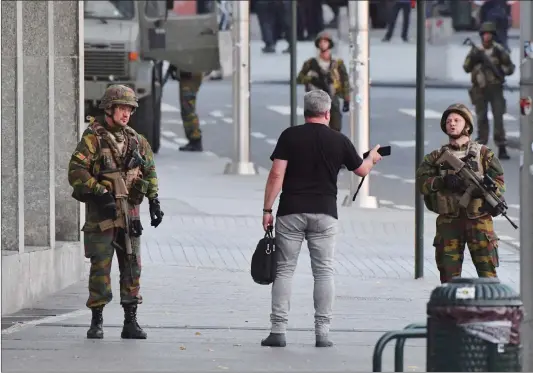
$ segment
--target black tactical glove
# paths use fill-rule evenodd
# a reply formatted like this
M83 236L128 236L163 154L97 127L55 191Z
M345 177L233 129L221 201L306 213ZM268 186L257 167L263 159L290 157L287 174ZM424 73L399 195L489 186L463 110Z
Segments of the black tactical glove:
M143 228L140 220L135 219L130 221L130 236L135 237L139 237L143 234L142 233Z
M350 109L350 102L345 100L343 104L342 111L344 112L348 112Z
M453 192L458 192L463 190L464 188L464 183L460 177L454 174L448 174L444 176L444 182L446 189L447 189Z
M500 211L496 208L493 207L485 200L479 210L481 212L485 212L489 213L492 217L496 217L496 216L500 215Z
M117 207L116 202L114 197L111 193L107 192L101 195L94 195L93 200L97 206L101 214L104 219L111 219L113 220L117 218Z
M149 208L151 220L151 226L156 227L161 223L163 218L164 214L160 207L160 203L157 197L156 197L152 199L149 199Z

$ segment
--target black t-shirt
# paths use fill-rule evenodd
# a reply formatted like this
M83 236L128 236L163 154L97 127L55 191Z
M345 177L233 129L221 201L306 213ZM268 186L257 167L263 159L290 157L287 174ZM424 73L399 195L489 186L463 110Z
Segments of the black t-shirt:
M322 124L306 123L306 124L289 128L283 131L271 156L270 160L279 159L288 161L281 194L277 216L301 213L320 213L329 215L337 219L337 177L343 163L348 170L352 171L360 167L363 161L357 152L354 146L346 136Z

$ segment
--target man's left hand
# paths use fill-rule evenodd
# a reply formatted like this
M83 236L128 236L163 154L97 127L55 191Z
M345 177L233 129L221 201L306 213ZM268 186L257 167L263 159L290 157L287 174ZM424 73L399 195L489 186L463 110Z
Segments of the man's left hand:
M274 220L272 213L264 213L263 216L263 227L265 231L267 231L269 226L273 226Z
M350 109L350 102L345 100L343 104L343 106L342 111L344 112L348 112Z

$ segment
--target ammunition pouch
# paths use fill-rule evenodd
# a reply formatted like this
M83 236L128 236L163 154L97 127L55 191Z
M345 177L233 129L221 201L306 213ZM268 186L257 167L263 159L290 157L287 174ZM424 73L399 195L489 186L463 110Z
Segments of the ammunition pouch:
M71 193L72 198L73 198L79 202L84 203L85 203L89 202L91 198L91 194L82 192L79 188L74 188L72 194Z
M140 205L143 201L146 194L148 192L149 182L139 178L132 182L128 197L128 202L133 205Z

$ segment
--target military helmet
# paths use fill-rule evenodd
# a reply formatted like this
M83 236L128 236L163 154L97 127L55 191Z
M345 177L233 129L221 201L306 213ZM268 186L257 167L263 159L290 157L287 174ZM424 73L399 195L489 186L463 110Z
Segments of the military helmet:
M446 121L448 116L452 113L456 113L460 115L465 119L467 128L468 136L472 135L473 131L473 116L471 112L466 105L458 103L449 106L444 112L441 118L441 128L444 133L446 133Z
M485 22L480 25L479 33L482 34L488 32L494 34L496 33L496 28L494 23L490 22Z
M138 103L137 98L135 92L131 88L124 85L117 85L112 85L107 88L103 96L99 105L99 109L108 109L115 105L128 105L134 108L138 108Z
M333 38L330 33L326 31L322 31L316 36L315 41L315 45L318 49L320 40L325 39L329 41L330 45L330 49L334 47L334 43Z

